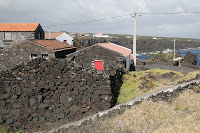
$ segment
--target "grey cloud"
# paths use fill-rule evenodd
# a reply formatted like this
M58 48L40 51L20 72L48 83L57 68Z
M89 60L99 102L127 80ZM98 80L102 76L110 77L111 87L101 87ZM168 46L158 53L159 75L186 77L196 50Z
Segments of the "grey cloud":
M77 22L92 20L109 17L132 13L136 10L139 5L144 1L142 0L83 0L17 0L0 0L0 19L1 23L30 22L40 22L44 26L58 24L67 24ZM192 37L199 38L198 28L200 25L199 16L200 14L182 14L180 15L143 15L137 18L137 33L141 35L162 36L168 36L173 34L171 33L176 33L176 36L185 37L189 36ZM127 34L132 34L133 30L133 18L130 16L120 18L102 21L81 24L52 27L52 31L59 31L84 32L95 32ZM199 0L194 0L190 1L186 0L148 0L137 12L166 12L189 11L198 11L200 6ZM49 28L44 27L45 31Z

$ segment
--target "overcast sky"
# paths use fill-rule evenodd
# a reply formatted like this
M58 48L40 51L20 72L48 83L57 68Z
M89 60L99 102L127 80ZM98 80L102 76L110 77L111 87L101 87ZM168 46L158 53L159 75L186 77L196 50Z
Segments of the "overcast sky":
M0 0L0 19L1 23L17 23L38 22L42 25L44 30L48 32L48 25L67 24L104 18L124 15L133 13L141 4L145 0ZM175 37L200 38L200 13L198 14L189 14L167 15L145 15L137 16L137 35L150 36L164 36ZM56 26L52 27L52 31L66 31L71 32L94 33L99 32L113 34L133 34L133 17L131 15L115 19L110 19L102 21L86 23L69 25ZM147 0L141 7L137 12L140 13L169 12L197 11L200 11L200 0Z

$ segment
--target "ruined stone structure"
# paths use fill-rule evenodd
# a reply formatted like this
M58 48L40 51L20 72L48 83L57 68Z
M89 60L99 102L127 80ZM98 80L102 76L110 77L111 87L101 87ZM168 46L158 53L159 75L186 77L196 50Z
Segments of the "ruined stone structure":
M44 31L43 30L39 23L1 23L0 26L0 47L6 47L14 44L25 40L36 39L44 39L45 37Z
M71 54L65 59L53 59L47 60L40 58L31 61L26 64L22 64L15 67L11 70L0 72L0 78L0 124L3 126L13 126L19 129L31 130L31 132L43 127L47 126L46 123L50 123L54 124L59 121L71 122L93 114L100 111L107 109L115 105L119 90L122 75L125 70L125 60L124 56L112 51L96 45ZM95 69L94 62L96 60L103 60L104 62L103 70L99 71Z

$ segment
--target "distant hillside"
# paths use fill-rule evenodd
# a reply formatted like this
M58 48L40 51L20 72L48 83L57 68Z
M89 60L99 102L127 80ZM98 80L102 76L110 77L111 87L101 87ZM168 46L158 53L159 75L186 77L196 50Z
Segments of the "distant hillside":
M161 51L168 48L173 49L174 47L174 42L170 38L166 38L162 39L154 40L150 38L142 38L144 37L137 39L137 52L148 52L157 51ZM74 46L76 46L80 48L87 47L93 45L97 43L111 42L125 47L133 49L132 48L133 43L132 45L133 40L132 39L122 38L103 38L85 37L78 37L74 38ZM189 41L184 39L177 39L176 44L176 49L196 48L199 47L200 47L200 41L198 40L193 40Z

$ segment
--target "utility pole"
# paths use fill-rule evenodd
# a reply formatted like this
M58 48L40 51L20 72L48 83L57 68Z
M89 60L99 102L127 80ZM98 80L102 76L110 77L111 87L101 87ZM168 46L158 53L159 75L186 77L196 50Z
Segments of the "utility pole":
M175 46L176 39L174 37L174 60L175 58L175 49L176 51Z
M133 40L133 54L134 66L136 66L136 12L134 12L134 27Z
M49 25L49 39L51 39L51 25Z

